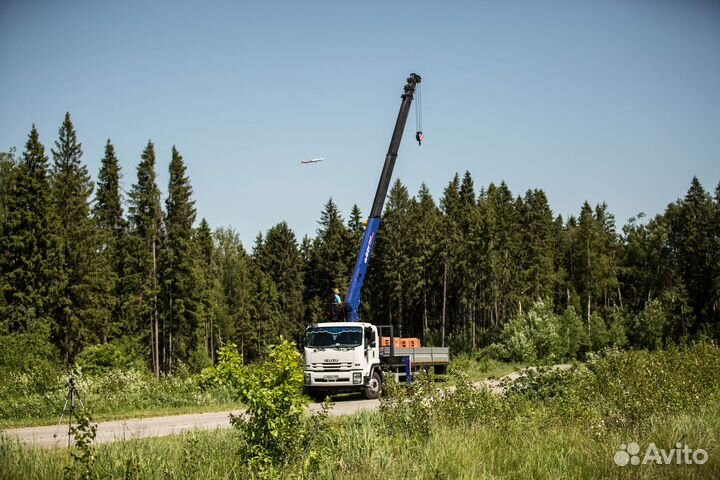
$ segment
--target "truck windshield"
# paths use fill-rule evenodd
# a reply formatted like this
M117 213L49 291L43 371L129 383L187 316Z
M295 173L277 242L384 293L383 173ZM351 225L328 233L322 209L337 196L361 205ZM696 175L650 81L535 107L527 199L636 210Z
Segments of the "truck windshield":
M311 327L306 330L305 343L306 347L319 348L346 347L356 347L362 344L362 327Z

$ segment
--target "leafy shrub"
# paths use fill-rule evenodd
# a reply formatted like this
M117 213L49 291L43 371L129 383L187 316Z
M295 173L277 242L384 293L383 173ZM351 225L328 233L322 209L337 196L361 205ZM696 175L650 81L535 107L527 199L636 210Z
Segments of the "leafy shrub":
M456 369L451 372L456 387L444 388L438 387L433 375L420 372L414 375L412 384L406 387L392 382L386 384L384 394L380 401L380 409L385 435L389 437L400 436L422 439L430 435L437 426L445 425L458 426L468 426L476 423L496 425L503 416L505 409L498 397L485 387L479 387L473 384L463 372Z
M639 348L657 349L662 347L662 341L667 325L667 317L664 309L661 303L657 300L652 299L648 302L643 310L635 316L633 323L633 329L635 337L635 343Z
M621 348L627 345L628 341L626 333L628 321L625 311L621 309L615 308L610 313L608 319L608 336L609 346Z
M539 359L541 360L554 361L564 358L567 352L567 342L561 337L562 331L560 320L552 310L551 305L547 302L540 300L533 304L528 311L513 318L505 327L502 335L509 360L515 361L532 362Z
M272 348L266 361L244 366L235 346L230 344L220 348L218 366L203 370L202 381L205 386L218 385L230 387L246 407L244 414L231 417L231 422L242 434L244 440L239 454L248 464L250 471L262 477L274 478L281 475L286 466L301 463L304 471L312 470L320 458L316 450L320 438L331 430L326 422L329 404L325 403L320 414L308 417L305 413L306 398L303 393L303 377L302 358L293 343L283 340Z
M78 415L77 424L71 427L71 432L74 439L74 443L70 452L71 463L65 466L64 475L64 480L90 480L98 477L94 474L95 460L95 449L94 445L97 429L97 424L92 423L89 413L82 409Z
M685 348L672 347L666 350L653 352L641 351L622 352L616 349L607 350L600 354L591 354L584 368L576 368L566 371L547 369L527 370L516 380L503 382L506 400L510 402L529 401L535 404L540 403L556 412L559 418L569 418L576 422L580 418L589 419L593 414L609 426L634 426L656 415L697 410L707 402L720 400L720 377L716 373L720 367L720 349L708 342Z
M580 317L572 306L569 306L559 318L560 326L561 338L567 354L568 358L574 359L587 350L589 343L587 332Z
M75 365L80 367L87 375L100 375L114 369L141 369L145 366L142 358L125 345L110 343L102 344L87 346L79 353L75 359Z
M608 346L610 340L605 322L605 321L597 312L593 312L588 319L589 327L589 337L590 347L592 351L598 351Z

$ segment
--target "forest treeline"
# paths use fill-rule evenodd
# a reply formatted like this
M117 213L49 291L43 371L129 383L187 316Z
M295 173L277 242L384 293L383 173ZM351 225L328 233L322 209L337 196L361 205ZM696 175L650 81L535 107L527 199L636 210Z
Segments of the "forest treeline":
M315 237L298 239L285 222L269 227L247 251L232 228L215 228L198 218L183 157L174 147L170 153L168 194L162 199L156 178L156 152L152 141L143 148L129 193L122 195L120 165L112 143L108 140L96 182L83 164L83 151L68 113L48 153L34 125L21 154L12 150L0 156L0 366L19 369L36 358L71 363L84 349L111 343L142 357L155 374L170 373L183 364L197 370L210 364L222 342L236 342L245 361L256 358L281 335L294 339L308 322L324 320L328 296L333 286L346 290L364 229L364 217L355 205L346 222L331 198L323 207ZM470 173L453 177L436 203L425 185L413 196L398 179L390 191L363 296L362 316L377 324L392 323L401 335L422 337L426 343L449 344L457 351L483 347L501 341L506 324L505 340L511 339L528 313L546 310L577 325L574 354L612 344L652 348L665 342L720 337L720 183L711 195L694 177L685 197L669 204L664 213L648 220L639 215L618 230L606 204L582 204L579 214L565 219L554 214L541 188L515 197L504 182L476 189Z

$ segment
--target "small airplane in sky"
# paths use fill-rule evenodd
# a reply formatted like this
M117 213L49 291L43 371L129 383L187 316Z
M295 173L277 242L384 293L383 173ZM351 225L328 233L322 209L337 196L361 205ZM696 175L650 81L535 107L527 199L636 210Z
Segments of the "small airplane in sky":
M319 157L321 158L307 159L301 159L300 163L303 164L309 164L322 162L324 159L324 157Z

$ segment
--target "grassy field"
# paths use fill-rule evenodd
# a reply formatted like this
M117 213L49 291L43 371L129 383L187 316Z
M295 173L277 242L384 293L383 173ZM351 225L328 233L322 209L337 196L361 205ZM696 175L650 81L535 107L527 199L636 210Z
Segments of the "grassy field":
M588 479L609 478L717 478L720 474L718 442L720 438L720 409L715 405L694 413L652 417L644 426L636 428L587 430L584 426L557 423L540 408L531 415L519 415L499 428L488 425L454 426L443 424L434 426L429 434L419 436L387 435L382 413L367 413L332 423L336 442L323 453L324 457L310 478L478 479L485 478ZM238 459L240 440L236 430L193 432L181 436L122 442L100 446L95 453L94 478L192 478L196 479L253 478ZM3 439L0 443L0 478L28 478L61 479L69 459L68 452L27 449ZM659 446L673 445L679 439L691 446L704 446L710 457L705 465L645 465L618 467L612 459L621 444L651 440Z
M78 452L27 449L5 439L0 441L0 478L149 478L349 478L449 479L500 478L574 479L579 478L720 478L720 351L711 345L661 352L611 352L571 371L538 371L508 385L502 396L474 388L462 374L456 380L457 387L452 393L421 377L412 388L391 388L378 411L327 421L326 426L294 461L258 465L245 461L251 448L241 428L214 432L194 432L176 437L121 442L90 448L86 460L78 461ZM639 443L641 460L651 443L667 451L679 444L707 451L707 461L702 465L670 464L617 465L614 459L621 447L632 442Z
M187 374L157 379L145 371L132 369L115 369L100 375L88 376L80 374L75 377L80 397L96 421L234 409L241 405L230 390L221 388L201 388L201 376ZM67 384L68 376L56 374L40 380L28 374L12 374L0 379L0 428L50 425L56 423L61 412L68 392Z

